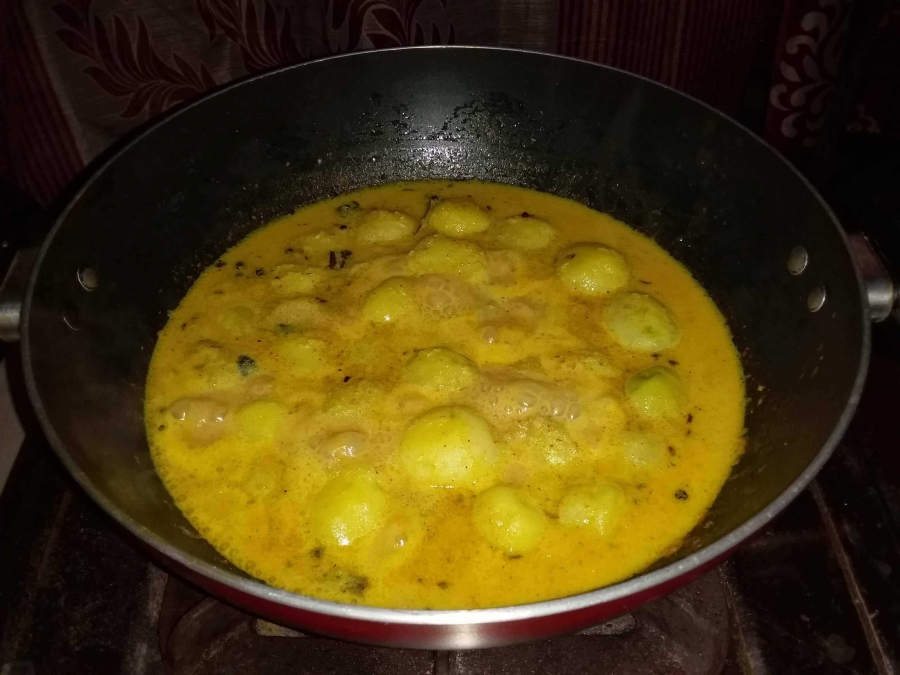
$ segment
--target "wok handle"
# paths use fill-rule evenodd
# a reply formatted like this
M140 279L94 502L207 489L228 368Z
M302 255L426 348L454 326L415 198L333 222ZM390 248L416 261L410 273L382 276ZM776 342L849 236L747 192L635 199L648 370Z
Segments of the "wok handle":
M5 277L0 285L0 341L8 343L14 343L19 341L22 309L29 278L39 252L39 247L35 246L21 249L14 256Z
M30 275L37 257L40 243L52 223L51 214L12 184L0 178L0 342L18 342L22 307Z
M876 323L883 321L893 314L896 320L900 320L897 310L898 288L883 257L877 251L867 236L860 232L848 234L848 243L862 277L866 292L871 320Z

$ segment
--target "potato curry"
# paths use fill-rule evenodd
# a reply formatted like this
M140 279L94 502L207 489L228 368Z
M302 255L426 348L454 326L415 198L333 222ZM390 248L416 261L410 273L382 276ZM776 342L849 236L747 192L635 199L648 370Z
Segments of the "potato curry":
M740 363L722 314L688 271L651 240L610 217L569 200L520 188L480 182L409 182L366 189L312 205L262 228L225 253L198 279L161 332L151 362L144 403L147 432L156 469L181 510L202 535L236 566L272 585L327 600L397 608L477 608L527 603L583 592L626 579L673 550L710 507L742 449L744 385Z

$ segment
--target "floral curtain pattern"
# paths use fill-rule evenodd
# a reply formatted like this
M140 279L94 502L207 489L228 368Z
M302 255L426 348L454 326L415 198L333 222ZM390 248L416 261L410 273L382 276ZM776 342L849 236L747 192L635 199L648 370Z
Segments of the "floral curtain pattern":
M683 90L731 113L747 91L749 74L761 59L775 59L768 90L767 137L788 154L816 143L841 59L852 0L49 0L6 1L0 9L0 172L45 204L51 203L79 171L129 130L228 81L287 64L347 51L424 44L489 44L547 50L601 62L635 72ZM849 132L876 133L896 128L895 98L875 89L856 105ZM782 19L774 50L761 55L759 47L766 39L764 15L774 9ZM885 14L886 30L900 37L900 7ZM895 55L889 42L879 53L886 64Z
M818 0L805 12L785 22L783 47L777 61L777 67L769 97L770 107L766 128L770 137L781 150L789 150L795 145L807 148L815 145L822 130L827 103L832 93L845 43L850 5L850 0Z

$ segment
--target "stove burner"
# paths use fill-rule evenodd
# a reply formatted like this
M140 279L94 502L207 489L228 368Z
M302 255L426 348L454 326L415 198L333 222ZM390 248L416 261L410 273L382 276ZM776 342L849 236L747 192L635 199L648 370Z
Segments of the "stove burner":
M649 603L633 613L575 635L529 644L486 650L459 652L429 652L370 647L300 633L251 616L197 592L173 576L168 579L159 617L159 637L163 660L174 675L218 675L226 673L285 675L298 673L348 675L369 675L380 673L395 675L473 675L501 673L505 675L571 675L589 673L609 673L685 675L717 675L722 672L729 646L729 624L726 587L722 572L716 570L669 596Z

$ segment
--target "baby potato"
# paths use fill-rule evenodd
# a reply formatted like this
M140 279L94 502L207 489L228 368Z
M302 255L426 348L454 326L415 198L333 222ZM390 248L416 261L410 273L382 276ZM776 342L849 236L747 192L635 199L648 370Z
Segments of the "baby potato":
M506 486L494 486L476 497L473 506L473 521L477 530L492 546L511 556L519 556L535 548L542 538L546 525L546 517L541 510L528 501L520 491Z
M445 199L434 205L426 215L425 222L439 233L452 237L463 237L483 232L490 226L491 218L486 212L470 199Z
M464 281L450 276L429 274L418 278L415 282L415 297L422 311L428 319L445 319L473 309L477 306L478 300L473 288Z
M317 268L305 270L296 265L290 264L276 266L272 271L271 285L279 294L288 295L300 295L312 293L325 279L325 272Z
M649 295L638 293L626 293L613 298L607 305L602 314L604 324L616 340L623 346L633 350L650 352L659 351L676 346L681 339L681 332L674 319L664 305Z
M366 435L357 431L343 431L331 435L324 439L318 448L320 454L329 465L345 459L356 458L365 452L367 441Z
M367 294L363 302L363 316L374 323L391 323L408 314L414 307L415 303L410 282L402 277L393 277L384 281Z
M378 385L363 379L359 379L340 384L328 394L323 404L323 411L333 419L345 422L353 422L368 417L372 412L375 405L384 395L384 390Z
M313 503L312 525L314 534L324 543L343 547L353 544L356 540L381 528L385 523L388 511L388 497L367 472L355 471L341 474L329 481L316 497Z
M510 285L515 283L516 276L523 265L523 260L522 256L519 252L511 250L495 250L487 252L486 256L487 264L487 271L488 283L496 285Z
M243 482L241 486L244 491L253 499L263 499L272 495L280 491L281 485L281 480L274 472L264 469L258 469L254 468L249 475Z
M643 469L651 468L658 464L663 455L663 445L659 437L648 433L635 432L626 435L622 441L623 457L634 466Z
M454 391L468 387L474 384L477 378L478 371L477 366L465 357L451 350L439 347L420 350L404 367L403 374L406 380L414 384L437 391L449 390Z
M202 446L208 445L222 437L226 428L224 423L229 410L222 404L212 399L185 397L174 402L169 409L170 415L179 422L179 426L186 441L191 445Z
M359 283L366 284L373 286L391 277L405 276L408 271L408 253L391 253L361 262L348 269L348 275Z
M618 528L626 506L625 492L619 485L612 483L603 483L595 486L577 488L567 493L559 505L559 521L562 525L572 527L588 527L594 529L602 537L609 536Z
M564 426L554 420L543 417L537 417L532 419L526 436L528 444L549 464L553 466L562 466L569 463L577 455L577 447Z
M253 329L253 324L255 320L255 313L249 307L243 306L236 306L223 311L217 318L219 325L226 330L236 336L245 335Z
M260 400L250 403L239 409L236 414L236 421L238 432L241 438L253 444L273 442L281 433L287 421L287 411L284 406L276 402Z
M565 286L574 294L595 297L609 294L625 286L630 277L630 269L624 258L617 251L597 244L584 243L570 246L561 253L557 263L557 274Z
M278 357L288 365L294 373L303 375L312 374L321 369L327 363L324 354L324 343L317 339L297 336L285 338L279 341L276 348Z
M188 364L199 369L212 362L220 360L224 358L225 352L223 345L212 340L205 339L201 339L189 347L187 351Z
M681 415L687 401L687 394L682 379L674 369L664 366L652 366L633 375L627 380L625 388L626 396L633 405L644 414L651 417L663 417L676 418Z
M276 378L273 376L265 374L259 374L257 375L252 375L246 378L246 385L244 390L249 398L254 399L263 398L270 395L274 389Z
M403 562L414 552L424 539L425 528L422 516L410 509L403 509L388 517L384 525L373 538L370 554L372 561L379 566L387 565L395 566Z
M412 236L419 229L419 222L405 213L380 209L371 209L361 216L354 230L357 237L364 242L374 244L395 242Z
M309 258L320 263L324 266L329 259L329 252L350 249L352 245L352 238L349 232L331 226L306 235L301 241L301 245L304 252Z
M432 409L412 422L403 435L399 448L399 462L413 482L423 487L472 487L486 479L496 458L497 451L489 425L480 417L463 407L450 406Z
M423 239L409 254L409 270L416 274L450 274L459 276L470 281L482 281L486 276L486 260L484 252L477 244L454 240L438 234Z
M548 375L560 377L577 382L582 382L586 378L612 379L621 376L621 370L613 365L610 359L600 351L581 350L555 355L549 355L541 357L541 363L544 370Z
M276 306L269 315L267 319L268 324L273 328L286 325L298 328L308 328L321 324L325 318L321 303L312 298L302 297L283 302Z
M526 250L538 250L546 247L556 235L556 230L550 223L540 218L521 216L513 216L502 221L495 227L494 236L497 242L505 247Z
M232 361L226 361L222 359L218 359L208 363L200 369L201 377L205 387L217 391L223 391L232 389L243 383L243 378L236 363Z
M567 429L577 441L581 450L589 457L608 457L621 446L621 440L629 421L629 415L616 397L599 394L601 395L589 395L581 401L582 411L579 417L567 424Z

